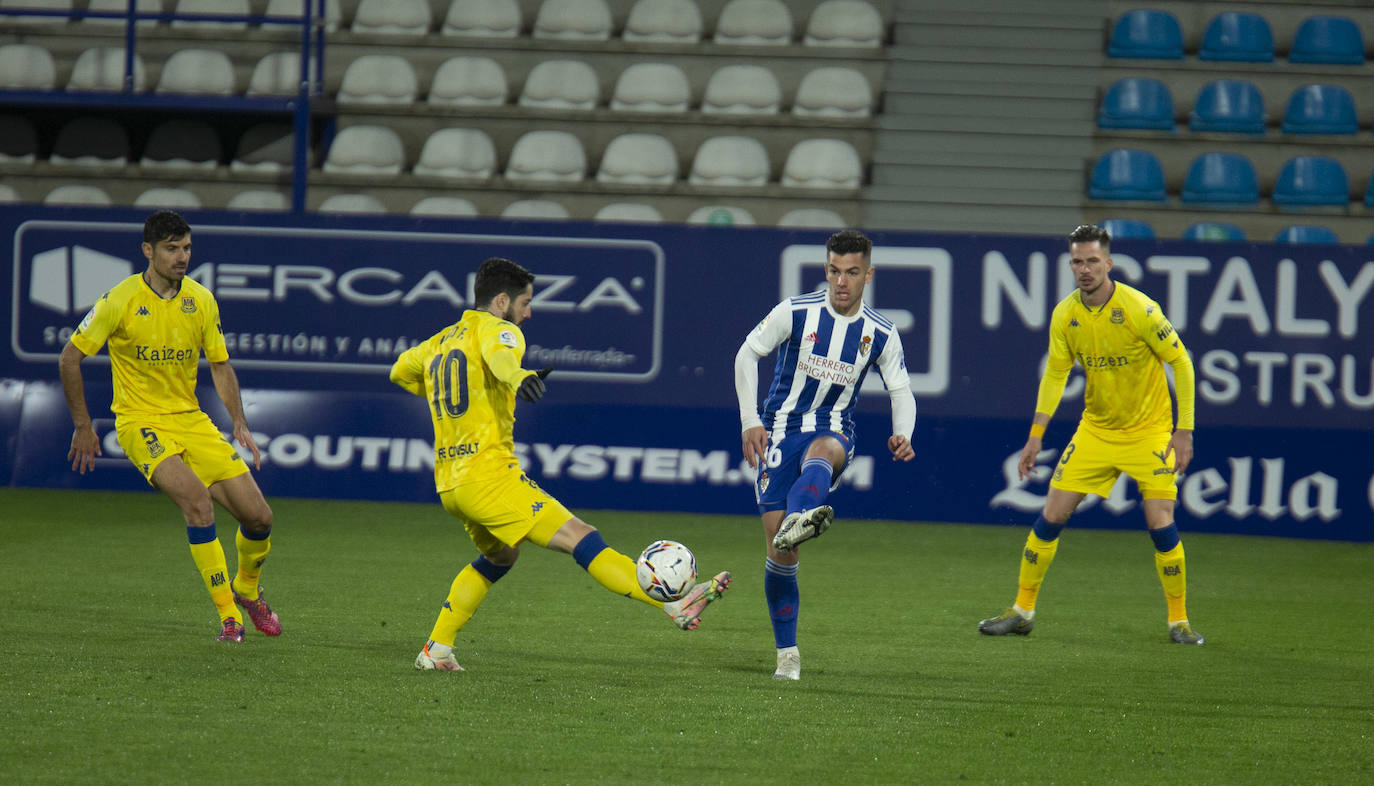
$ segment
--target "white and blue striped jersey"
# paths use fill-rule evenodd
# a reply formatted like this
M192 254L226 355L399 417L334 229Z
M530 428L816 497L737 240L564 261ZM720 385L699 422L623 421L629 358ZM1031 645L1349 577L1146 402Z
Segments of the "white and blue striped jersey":
M855 316L843 317L832 310L826 290L791 297L777 305L744 341L748 348L762 358L777 348L778 354L772 383L762 406L761 419L774 445L790 434L820 430L841 433L853 442L853 414L863 382L869 370L876 365L890 395L911 389L900 338L892 323L866 302Z

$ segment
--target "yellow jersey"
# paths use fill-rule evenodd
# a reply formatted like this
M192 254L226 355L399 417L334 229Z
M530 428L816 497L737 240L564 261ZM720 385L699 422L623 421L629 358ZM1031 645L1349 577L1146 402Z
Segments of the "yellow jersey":
M1085 402L1081 425L1106 440L1174 430L1172 401L1162 362L1186 367L1179 384L1179 428L1193 429L1193 388L1191 364L1181 340L1158 304L1139 291L1121 282L1114 282L1114 290L1105 305L1093 309L1083 304L1079 290L1070 294L1054 308L1050 326L1049 359L1037 403L1037 412L1052 415L1058 404L1066 377L1076 361L1084 370L1086 378Z
M201 350L212 363L228 360L217 303L209 290L189 277L182 279L179 291L168 299L161 298L139 274L128 277L101 296L80 323L70 342L87 355L95 355L107 341L113 376L112 411L117 415L158 415L195 411L200 409L195 390Z
M482 310L467 310L457 322L401 354L391 369L391 380L428 401L435 437L435 484L440 494L462 483L518 463L513 444L515 390L530 372L520 367L526 347L522 332L516 325Z

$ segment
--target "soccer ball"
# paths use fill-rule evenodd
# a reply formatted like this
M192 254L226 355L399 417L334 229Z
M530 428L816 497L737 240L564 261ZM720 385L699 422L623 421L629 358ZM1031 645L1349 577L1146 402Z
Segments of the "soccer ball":
M637 561L637 577L642 590L652 598L665 602L679 600L692 587L696 577L696 561L693 553L683 544L669 540L659 540L651 544L642 552Z

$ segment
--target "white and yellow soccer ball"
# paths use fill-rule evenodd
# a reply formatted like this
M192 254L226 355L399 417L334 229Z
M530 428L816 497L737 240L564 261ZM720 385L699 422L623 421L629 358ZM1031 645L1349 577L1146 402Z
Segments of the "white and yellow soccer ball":
M637 561L637 579L644 592L654 599L665 602L675 601L684 596L694 584L697 572L695 556L688 548L679 542L668 540L659 540L650 544L640 555Z

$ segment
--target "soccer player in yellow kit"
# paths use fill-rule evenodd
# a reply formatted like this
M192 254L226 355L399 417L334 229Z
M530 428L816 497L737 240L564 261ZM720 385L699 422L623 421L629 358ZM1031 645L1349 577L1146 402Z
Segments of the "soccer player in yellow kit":
M1028 478L1040 451L1043 433L1061 398L1068 374L1076 361L1084 368L1086 379L1084 411L1078 427L1053 472L1045 506L1028 536L1021 560L1016 602L1001 615L980 621L978 630L986 635L1030 634L1039 589L1057 549L1058 537L1075 509L1089 492L1107 496L1122 471L1132 476L1140 488L1148 531L1155 545L1155 563L1166 598L1170 642L1202 646L1205 638L1191 629L1185 609L1186 580L1184 552L1173 516L1176 497L1176 476L1185 470L1193 455L1195 377L1192 363L1176 332L1157 304L1140 291L1111 279L1110 235L1098 226L1078 226L1069 236L1071 265L1079 287L1056 306L1051 319L1049 360L1040 384L1033 424L1019 460L1019 477ZM1176 426L1163 362L1173 368L1178 413Z
M184 515L192 555L220 617L219 641L242 642L244 633L240 605L261 632L273 637L281 633L280 619L267 603L258 585L263 563L269 551L273 514L243 460L200 407L195 392L201 350L208 361L216 390L233 420L233 437L251 452L260 469L260 454L245 419L237 378L228 360L217 304L209 290L186 276L191 250L191 230L183 218L172 210L151 214L144 225L142 251L149 262L147 270L120 282L97 300L59 356L59 374L75 428L68 457L82 474L94 467L94 457L102 453L85 401L80 362L108 343L113 379L113 409L118 440L124 452L149 483L172 499ZM217 502L237 520L237 575L229 581L224 552L216 533L213 502Z
M401 354L391 369L391 381L428 401L435 434L435 482L443 507L462 522L480 555L455 577L427 642L415 660L416 669L461 671L452 648L458 632L470 619L492 585L511 569L524 541L571 555L599 584L616 593L662 609L683 630L694 630L704 609L728 588L731 574L724 572L694 586L681 600L664 604L647 596L636 581L636 561L608 547L598 530L576 517L525 475L514 452L513 433L515 397L531 403L542 398L547 370L536 372L520 368L526 345L519 326L530 317L534 275L509 259L491 258L482 263L475 278L473 309L464 312L459 321Z

